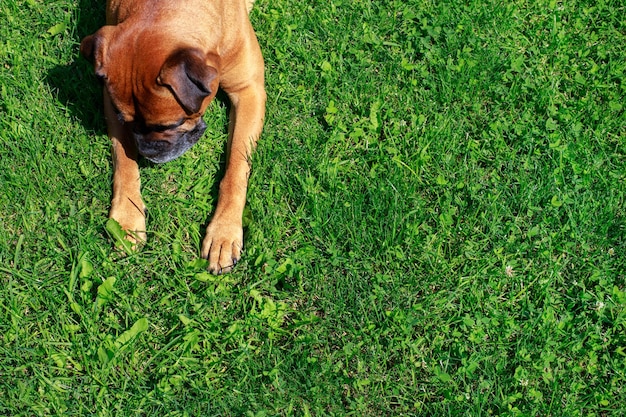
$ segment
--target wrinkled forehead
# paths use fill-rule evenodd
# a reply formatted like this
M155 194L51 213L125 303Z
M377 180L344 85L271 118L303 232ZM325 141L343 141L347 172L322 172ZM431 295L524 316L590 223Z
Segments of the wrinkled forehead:
M148 73L138 73L129 79L126 74L111 74L106 82L106 87L118 115L123 121L128 122L138 121L156 124L172 124L186 117L187 115L174 96L166 87L157 85L156 76L152 76Z
M184 116L185 112L169 89L156 83L167 54L158 47L154 47L139 40L130 48L120 40L109 47L107 58L107 72L105 82L106 87L116 110L124 121L129 122L141 119L148 121L166 122L170 119L179 119Z

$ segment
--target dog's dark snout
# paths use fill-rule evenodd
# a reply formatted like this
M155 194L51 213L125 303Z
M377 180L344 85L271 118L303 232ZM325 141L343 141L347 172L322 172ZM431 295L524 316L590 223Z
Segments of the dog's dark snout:
M180 133L174 132L162 132L138 129L134 129L133 133L139 153L147 159L153 162L158 163L168 162L179 157L196 143L201 137L206 129L206 124L201 118L194 128L189 131Z

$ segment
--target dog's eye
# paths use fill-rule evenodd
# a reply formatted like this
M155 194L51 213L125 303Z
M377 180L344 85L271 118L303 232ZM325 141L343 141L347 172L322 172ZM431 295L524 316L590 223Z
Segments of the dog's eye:
M145 124L141 123L133 122L132 127L132 131L136 134L140 134L144 135L150 133L152 130L145 126Z
M158 133L162 133L166 131L175 129L182 125L186 122L186 119L182 119L172 124L147 124L142 120L137 120L132 122L132 129L134 133L141 134Z
M165 131L171 129L167 126L163 125L156 125L154 126L150 126L149 129L155 132L161 133Z
M147 125L146 128L154 132L158 132L160 133L164 132L168 130L172 130L182 125L186 122L186 119L182 119L172 124L161 124Z

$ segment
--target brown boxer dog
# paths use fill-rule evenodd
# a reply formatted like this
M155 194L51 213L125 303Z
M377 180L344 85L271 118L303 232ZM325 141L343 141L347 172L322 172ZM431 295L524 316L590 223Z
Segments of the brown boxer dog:
M220 87L225 91L231 103L226 170L220 185L217 207L208 227L200 255L209 260L209 270L217 274L230 271L240 258L243 246L242 218L250 169L250 157L262 129L265 110L264 63L258 43L248 17L253 0L107 0L107 25L82 40L80 48L82 54L93 61L96 74L104 83L104 111L113 152L113 192L110 217L116 220L128 234L126 238L136 245L146 239L145 208L140 191L138 154L156 163L166 162L178 157L198 141L206 127L202 115Z

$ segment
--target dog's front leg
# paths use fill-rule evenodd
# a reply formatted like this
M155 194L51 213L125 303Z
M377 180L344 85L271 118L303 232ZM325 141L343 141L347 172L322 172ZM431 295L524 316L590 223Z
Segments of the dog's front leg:
M243 247L243 240L242 217L245 205L248 179L250 172L250 158L262 129L265 110L266 96L262 80L232 92L228 92L232 107L229 118L229 139L227 147L227 157L225 174L220 184L218 202L215 212L206 232L202 247L202 257L209 260L209 270L215 274L229 272L240 258Z
M113 195L109 217L117 221L127 233L126 239L132 243L135 249L137 244L146 240L146 229L145 212L146 208L141 197L139 169L137 163L138 155L136 146L128 131L128 127L119 120L105 88L104 97L104 109L109 137L112 143L113 172Z

